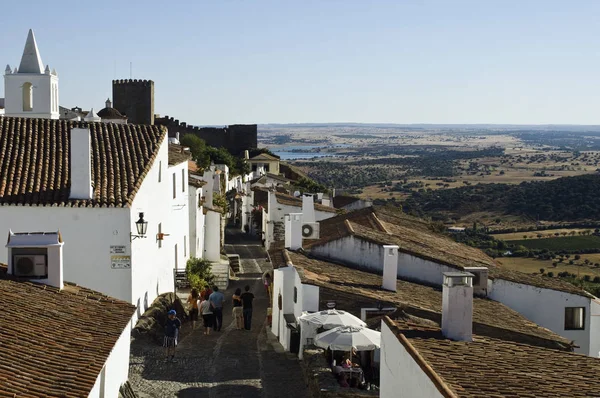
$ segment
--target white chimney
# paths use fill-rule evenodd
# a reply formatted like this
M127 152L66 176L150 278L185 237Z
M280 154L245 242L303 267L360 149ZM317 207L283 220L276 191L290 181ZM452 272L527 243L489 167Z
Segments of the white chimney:
M205 197L205 206L212 208L213 206L213 190L214 180L213 176L214 170L213 172L212 168L204 171L202 179L204 181L208 184L203 188L203 193Z
M314 199L312 195L306 195L306 194L302 196L302 213L304 216L303 222L308 223L312 223L316 222L315 210L314 207Z
M285 248L292 250L297 250L302 248L302 233L303 213L290 213L285 219L286 223L285 228L286 237L285 235Z
M465 272L444 272L442 312L442 332L446 338L458 341L472 341L473 294L473 274Z
M63 242L60 232L14 233L10 230L6 246L8 249L8 273L20 277L29 279L34 282L47 284L61 289L64 287L63 272Z
M382 288L388 290L396 292L397 282L398 254L399 246L395 245L383 245L383 275Z
M291 215L287 214L284 217L284 247L287 248L291 247L291 227L290 216Z
M70 176L71 178L70 199L78 199L89 200L93 198L92 175L91 148L91 136L89 128L72 128L70 134Z
M246 150L244 152L244 159L247 160L249 159L249 152L250 151Z

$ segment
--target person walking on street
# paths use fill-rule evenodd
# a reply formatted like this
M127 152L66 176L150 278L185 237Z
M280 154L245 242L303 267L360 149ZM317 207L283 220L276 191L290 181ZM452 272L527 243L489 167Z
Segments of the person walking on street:
M193 288L187 300L187 301L190 306L190 315L192 326L192 330L195 330L196 324L198 320L198 313L199 315L198 305L199 295L197 289Z
M168 312L168 318L165 325L165 334L163 342L163 345L165 348L166 357L165 362L175 362L174 356L176 347L178 342L179 329L181 328L181 321L177 318L175 309Z
M255 298L253 294L249 291L251 286L247 285L245 287L245 292L240 295L243 304L243 308L244 328L247 330L251 330L252 312L253 311L252 302Z
M205 329L203 334L208 336L213 323L213 314L210 302L206 297L202 297L202 301L199 306L199 311L201 312L203 321L203 325Z
M220 331L222 326L222 322L223 316L222 312L224 300L224 295L220 292L218 287L214 285L213 292L209 298L212 309L214 321L213 324L213 331Z
M232 315L235 320L236 324L236 329L240 331L243 327L243 315L242 310L241 289L237 288L232 298L233 304Z
M263 275L262 280L263 278L263 285L264 283L266 293L269 298L269 301L271 304L272 300L271 289L272 283L272 279L270 271L266 271Z

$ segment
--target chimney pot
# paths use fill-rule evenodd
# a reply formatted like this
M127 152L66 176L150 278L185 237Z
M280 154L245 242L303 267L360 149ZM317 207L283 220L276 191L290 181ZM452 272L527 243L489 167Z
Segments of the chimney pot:
M302 248L302 235L303 213L291 213L285 217L285 245L287 249L293 250L297 250Z
M93 198L93 191L91 178L92 174L91 155L91 134L89 128L72 128L70 134L70 176L71 178L70 199L78 199L89 200Z
M383 245L383 275L382 288L388 290L395 292L397 287L397 279L398 257L398 252L399 246L395 245Z
M304 222L308 223L312 223L316 222L316 219L314 205L314 199L312 195L308 195L304 194L302 198L302 213L304 216Z
M473 274L466 272L444 272L442 312L442 332L446 338L458 341L472 341L473 292Z

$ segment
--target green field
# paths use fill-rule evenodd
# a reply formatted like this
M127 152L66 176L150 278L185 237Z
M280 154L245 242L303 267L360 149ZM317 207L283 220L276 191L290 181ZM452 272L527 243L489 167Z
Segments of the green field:
M530 249L548 249L553 251L562 250L575 250L596 249L600 249L600 237L596 236L573 236L571 237L541 238L542 239L510 240L510 244L521 245Z

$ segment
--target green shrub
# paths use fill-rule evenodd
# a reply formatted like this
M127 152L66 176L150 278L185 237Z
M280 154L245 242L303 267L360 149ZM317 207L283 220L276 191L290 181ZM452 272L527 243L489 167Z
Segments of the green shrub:
M547 275L549 277L554 277L554 273L552 272L548 272Z
M191 288L195 288L199 290L203 290L206 286L212 286L214 278L214 276L211 271L211 263L204 259L195 258L191 258L187 261L186 268L186 272L188 280L190 284Z

